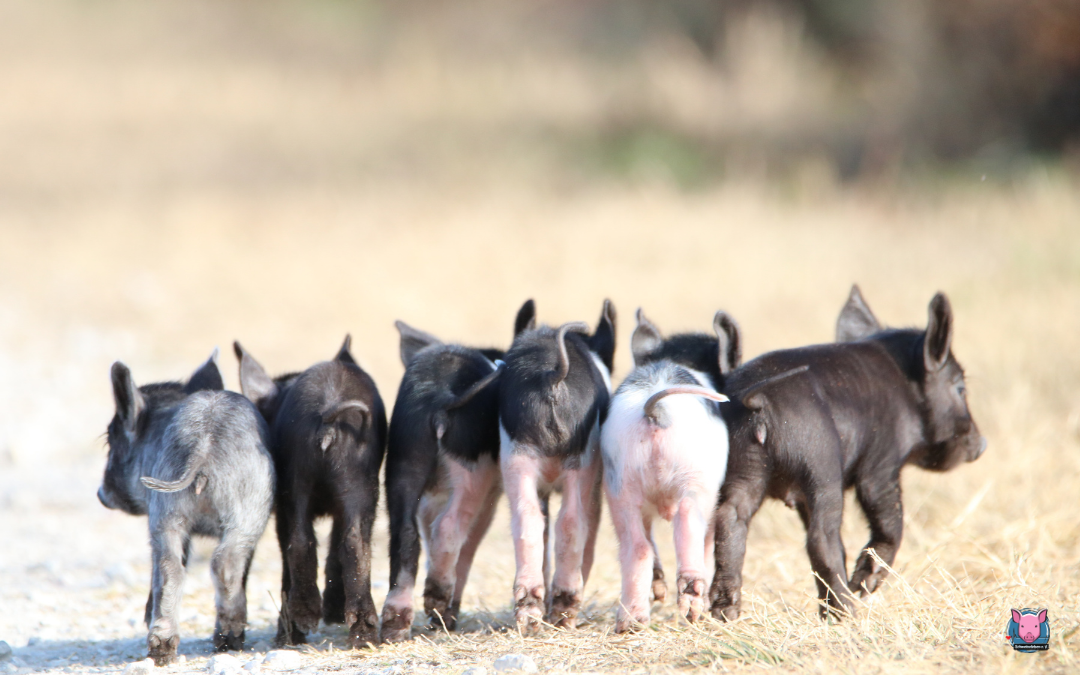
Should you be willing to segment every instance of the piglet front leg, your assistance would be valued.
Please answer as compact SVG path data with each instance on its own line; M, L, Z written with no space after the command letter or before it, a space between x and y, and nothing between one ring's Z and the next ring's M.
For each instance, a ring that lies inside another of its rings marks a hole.
M527 635L535 634L540 628L544 613L546 595L543 572L544 549L543 544L544 519L537 488L539 469L537 460L522 454L514 454L513 449L504 446L500 459L504 488L510 504L511 514L511 526L515 547L516 572L514 585L515 621L520 631Z

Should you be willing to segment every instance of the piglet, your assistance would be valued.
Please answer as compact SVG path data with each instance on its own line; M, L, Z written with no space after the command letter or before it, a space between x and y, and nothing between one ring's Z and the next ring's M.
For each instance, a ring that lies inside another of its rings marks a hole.
M246 620L246 578L255 547L266 526L273 503L274 469L270 453L268 428L256 409L242 396L223 390L216 349L210 360L197 370L187 383L167 382L137 386L124 363L114 362L111 375L116 412L108 428L108 460L98 498L105 507L149 517L153 570L151 592L146 608L148 655L159 667L176 661L179 642L179 603L192 535L210 536L220 540L210 561L215 587L217 617L213 643L218 651L243 649Z
M490 525L501 490L499 473L498 380L502 372L503 351L495 349L476 349L450 344L398 321L396 325L401 336L400 353L405 371L391 417L385 479L390 525L390 589L382 612L381 637L385 643L408 639L413 621L413 593L417 577L421 538L427 551L428 568L424 589L424 607L434 628L455 629L462 595L477 548ZM535 307L531 299L521 307L514 325L517 334L534 322Z
M944 293L931 299L927 329L882 329L855 287L838 323L838 343L769 352L729 373L722 389L733 401L724 411L730 432L729 464L717 511L715 543L716 570L710 592L711 610L716 618L732 620L740 614L742 571L749 522L766 497L778 498L797 511L807 532L806 548L815 574L822 617L853 613L852 589L871 594L888 574L869 551L891 566L900 544L903 526L899 471L908 463L939 472L979 458L986 446L967 406L964 372L952 354L953 313ZM859 504L869 523L872 537L863 548L849 582L840 531L844 490L854 486Z
M610 396L610 377L615 345L615 311L610 301L605 301L597 328L590 336L586 323L568 323L557 329L544 326L519 332L506 356L506 367L499 384L500 470L511 510L511 527L515 545L516 572L513 590L516 622L522 633L536 633L545 614L548 622L559 627L574 628L581 605L581 594L591 568L601 509L599 434ZM545 569L546 497L554 490L562 489L562 502L554 533L555 565L550 594L547 589Z
M714 320L715 338L699 334L679 335L666 342L639 309L631 343L636 367L614 393L601 433L605 489L619 541L622 576L622 596L616 624L617 633L648 624L650 585L654 599L662 600L666 592L650 525L656 515L673 522L677 562L677 602L680 615L692 622L699 618L704 608L706 585L706 555L712 548L712 517L727 464L728 430L716 403L729 400L715 390L716 381L709 371L722 375L737 365L738 328L724 312L718 312Z
M383 404L373 380L351 356L349 336L333 360L317 364L302 372L270 378L260 364L237 342L233 344L240 363L240 379L244 395L254 402L270 425L277 476L276 523L282 558L282 610L276 640L280 645L306 643L306 634L315 630L321 616L326 623L346 623L352 647L359 648L379 642L377 616L370 590L371 540L379 493L378 478L386 445L387 424ZM321 598L317 584L317 544L313 524L316 517L331 515L333 524L325 567L325 588Z

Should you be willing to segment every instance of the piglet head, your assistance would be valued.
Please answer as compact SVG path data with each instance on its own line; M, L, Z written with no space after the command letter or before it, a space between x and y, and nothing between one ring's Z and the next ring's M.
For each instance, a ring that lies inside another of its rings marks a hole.
M1042 626L1046 621L1047 617L1047 610L1043 609L1037 614L1024 614L1013 608L1012 613L1013 620L1018 624L1018 636L1026 643L1030 644L1040 637Z
M963 462L975 461L985 450L987 440L981 435L968 407L964 371L951 353L953 327L951 307L945 295L938 292L930 303L928 324L923 340L921 386L924 399L925 421L929 443L916 462L924 468L937 471L946 471Z
M129 368L119 360L112 365L111 379L116 411L107 429L108 457L102 483L97 493L100 502L108 508L122 510L137 515L146 511L139 509L137 502L129 493L131 466L134 462L134 449L145 421L147 401L142 391L135 385Z

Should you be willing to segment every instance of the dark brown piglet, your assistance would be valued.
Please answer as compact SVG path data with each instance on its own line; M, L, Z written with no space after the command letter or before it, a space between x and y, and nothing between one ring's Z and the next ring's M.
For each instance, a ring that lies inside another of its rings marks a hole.
M817 581L822 616L853 612L852 590L873 593L887 573L869 551L891 566L901 541L903 524L899 472L908 463L939 472L979 458L986 446L966 404L964 372L952 354L953 314L946 296L939 293L931 300L927 329L882 329L855 287L837 325L839 343L770 352L731 372L721 390L736 403L724 409L731 436L728 468L717 511L715 541L716 570L710 593L713 616L731 621L739 616L746 537L750 521L766 497L780 499L798 512L807 532L806 546ZM872 534L859 557L849 582L840 531L844 489L854 487Z

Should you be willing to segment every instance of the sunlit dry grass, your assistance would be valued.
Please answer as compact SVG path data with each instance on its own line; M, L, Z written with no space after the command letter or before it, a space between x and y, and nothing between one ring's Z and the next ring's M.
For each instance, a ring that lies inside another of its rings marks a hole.
M775 348L827 341L850 284L857 281L880 319L892 325L923 325L932 293L946 290L956 313L955 353L968 372L971 407L990 444L984 458L942 476L909 469L904 473L905 537L891 578L851 622L820 623L798 517L778 503L767 503L752 525L745 571L744 618L733 624L682 625L665 604L647 631L626 637L612 633L619 586L615 537L605 516L583 627L524 640L511 629L512 550L505 505L483 546L465 595L463 630L453 635L416 629L416 640L359 654L337 651L344 633L331 626L310 650L310 664L326 671L390 665L457 672L514 650L532 655L544 671L667 672L688 670L844 673L1076 672L1080 586L1080 337L1080 194L1075 176L1035 168L1008 182L954 179L905 187L843 187L814 165L778 182L737 174L686 192L661 171L614 179L553 160L527 129L560 121L573 128L602 120L620 100L590 87L598 71L567 56L550 79L565 98L528 104L542 72L525 68L524 84L431 57L432 42L408 59L369 70L351 65L348 34L332 21L266 22L233 45L213 31L215 14L200 22L168 3L153 11L109 4L110 14L78 14L71 5L11 5L4 78L27 94L0 113L0 140L30 162L23 173L12 162L0 171L0 552L0 602L21 608L0 614L0 637L19 647L35 634L84 655L81 626L104 615L115 639L138 638L149 570L144 521L103 510L92 494L104 460L99 438L112 411L107 372L112 360L124 359L140 382L185 376L218 344L229 386L237 386L229 342L239 338L270 371L297 370L334 354L345 332L352 332L354 353L391 404L401 375L394 319L467 344L507 345L519 303L534 296L542 321L596 320L605 296L620 310L615 379L628 373L633 310L641 305L664 331L707 329L714 310L724 307L742 324L747 357ZM269 532L259 547L249 590L253 644L272 636L280 568L276 544ZM207 655L213 603L203 543L186 585L182 631L193 659ZM1015 654L1002 638L1010 607L1049 607L1052 649L1039 655ZM130 562L136 577L128 586L78 586L24 598L19 587L46 574L97 576L114 561ZM375 545L376 603L381 607L388 575L385 517L380 517ZM844 536L851 561L868 536L853 500L848 500ZM158 12L189 19L190 45L161 27ZM707 76L670 56L666 68L692 84ZM675 116L696 114L693 102L672 95ZM146 25L161 43L122 30ZM438 139L479 138L495 128L492 144ZM73 608L71 623L55 619L59 604ZM282 76L300 63L311 69L305 77ZM386 96L365 99L366 85Z

